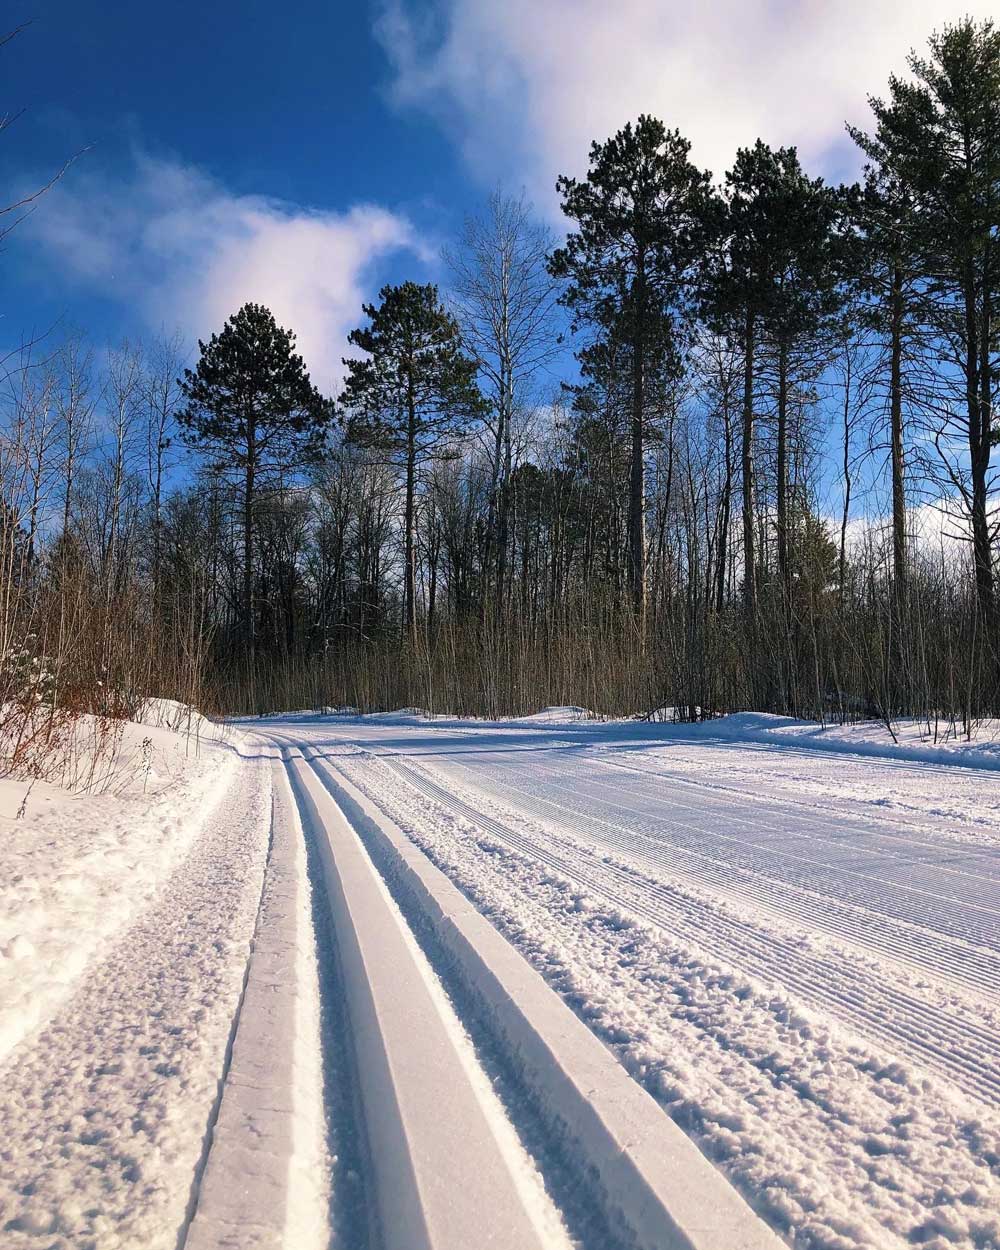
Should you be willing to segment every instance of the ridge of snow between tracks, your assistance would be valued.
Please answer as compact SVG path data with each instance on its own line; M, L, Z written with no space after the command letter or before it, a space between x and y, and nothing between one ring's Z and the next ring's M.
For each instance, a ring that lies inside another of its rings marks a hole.
M645 1090L626 1073L614 1056L447 877L406 836L399 827L326 761L317 760L350 820L379 848L396 882L425 917L455 970L482 1010L546 1119L593 1176L607 1217L628 1244L648 1250L782 1250L786 1246Z
M359 837L313 769L293 749L286 758L304 821L312 825L323 867L354 1046L369 1159L374 1173L380 1244L388 1250L544 1250L544 1244L521 1199L502 1152L417 959L411 939Z

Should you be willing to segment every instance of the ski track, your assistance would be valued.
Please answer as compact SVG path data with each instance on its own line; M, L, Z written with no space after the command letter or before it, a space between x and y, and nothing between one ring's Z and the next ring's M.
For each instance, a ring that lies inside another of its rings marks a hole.
M997 1130L1000 1123L1000 920L994 828L986 823L998 779L978 770L752 746L749 758L727 743L723 767L707 743L698 775L698 748L686 742L680 777L658 741L646 756L573 741L560 726L531 734L503 730L372 723L354 720L341 725L279 727L314 760L340 770L404 827L536 963L659 1097L656 1073L673 1062L647 1040L662 1027L661 1046L676 1046L678 1019L684 1018L693 1065L700 1051L709 1073L666 1082L695 1135L794 1245L840 1249L915 1244L992 1250L1000 1245ZM593 956L594 969L567 967L562 955L580 911L604 916L608 959L613 961L619 929L657 934L648 944L669 943L664 959L709 984L716 964L728 970L723 983L749 976L756 1011L803 1022L802 1037L823 1036L793 1058L771 1050L759 1017L748 1042L736 1023L711 1023L688 1010L663 1023L655 999L633 1034L607 1006L647 961L634 934L611 973ZM882 1103L897 1111L884 1128L933 1108L925 1139L904 1149L903 1174L870 1166L884 1147L855 1133L855 1119L877 1126ZM737 1055L773 1082L765 1111L772 1130L745 1127L746 1103L721 1075ZM524 923L519 878L529 890L570 894L568 910ZM870 793L904 791L911 777L918 783L903 812L866 811ZM836 792L839 772L845 773L844 802L800 802L812 763L821 788ZM935 808L942 798L956 810L979 789L982 804L935 835ZM497 857L516 868L508 902L482 884ZM820 1107L830 1141L817 1145L801 1099ZM744 1125L744 1143L735 1159L721 1143L728 1122ZM818 1091L843 1066L852 1071L847 1085ZM841 1193L840 1172L869 1178ZM763 776L760 799L750 785L755 767ZM797 756L790 778L787 753Z
M601 852L611 851L645 874L690 880L800 920L868 952L906 963L995 1007L1000 986L1000 920L994 876L954 866L915 863L910 854L892 855L882 831L854 820L843 822L835 839L795 812L755 803L752 818L710 792L696 796L703 806L648 791L648 782L639 773L621 785L578 767L571 752L562 753L558 770L537 759L505 761L499 752L483 752L470 763L460 755L436 757L429 780L437 799L456 805L455 782L472 800L459 806L464 817L475 820L483 793L549 825L591 849L588 873L559 853L559 837L543 836L544 853L563 870L600 890L605 877L628 885L629 871L607 865ZM937 1024L933 1013L916 1000L899 1000L909 1027L900 1030L892 1000L873 977L855 994L834 993L821 981L818 992L850 1021L917 1043L930 1061L964 1071L961 1087L995 1101L1000 1093L1000 1078L991 1071L1000 1048L1000 1035L971 1026L968 1020ZM758 975L792 976L787 947L757 954L754 970ZM659 924L665 921L662 893L654 884L639 912ZM428 772L427 762L382 756L410 781ZM532 845L495 822L490 828L530 851ZM948 892L931 889L935 867L944 872ZM816 849L833 848L832 862L795 848ZM846 858L871 865L868 872L836 864ZM804 989L800 958L795 961L796 988ZM878 875L879 868L910 877L902 881ZM936 848L920 840L922 850L933 858ZM967 854L976 864L980 855L970 847ZM761 834L771 834L771 844L761 843ZM961 898L954 878L970 897Z
M1000 1033L979 1028L968 1020L942 1021L939 1011L900 991L887 992L874 977L856 974L854 985L838 985L840 967L800 951L798 942L732 918L721 917L708 908L696 911L679 906L671 890L607 862L606 857L574 848L573 854L559 854L517 834L394 759L388 764L418 789L518 849L620 907L668 931L680 940L696 931L701 943L720 957L758 977L782 983L808 1004L822 1003L847 1024L855 1026L864 1035L903 1048L908 1055L952 1079L962 1090L1000 1107L1000 1075L995 1070L995 1057L1000 1051ZM580 824L567 826L569 832L579 835ZM606 845L611 849L621 849L612 839Z
M324 786L339 773L397 823L524 955L796 1250L1000 1250L1000 775L983 768L821 750L795 738L714 737L671 726L591 725L567 717L494 725L393 716L367 718L292 716L257 722L224 768L190 769L184 789L143 815L151 838L126 840L130 814L71 853L94 869L95 895L80 908L84 933L48 932L39 902L72 890L79 872L64 869L51 889L43 869L59 846L27 839L35 878L13 877L18 958L36 979L11 996L0 1073L0 1250L184 1250L241 1009L255 926L265 924L272 768L286 771L294 748ZM308 820L297 832L301 950L296 951L296 1099L305 1099L288 1168L297 1208L288 1211L284 1241L355 1249L371 1236L372 1183L335 948ZM533 1155L517 1135L532 1123L530 1101L490 1079L470 1040L479 1024L458 1014L452 1023L496 1128L549 1244L596 1250L604 1245L572 1180L579 1162L542 1136ZM32 923L48 946L26 941Z
M501 782L489 775L474 778L479 788L502 798L516 796L520 807L544 818L555 812L563 826L645 863L754 898L758 902L777 904L780 912L794 913L840 936L968 984L979 994L983 988L1000 989L1000 966L997 961L1000 911L974 902L970 906L971 923L953 923L948 910L963 911L963 902L904 885L898 898L893 895L894 883L880 891L878 878L852 872L844 889L832 869L818 860L782 851L770 856L759 844L718 832L720 819L729 828L744 828L755 834L768 828L762 818L749 819L715 809L714 827L696 808L670 800L659 823L627 800L632 792L623 788L612 804L583 776L568 785L559 775L541 767L539 773L548 777L544 789L527 785L519 778ZM592 799L589 816L551 797L553 793ZM981 879L961 872L970 892L987 898L989 893L975 890ZM855 843L841 848L841 854L864 853ZM455 764L466 784L471 780L469 768ZM870 883L862 892L855 883L859 876ZM803 841L809 836L797 829L793 836ZM697 819L678 819L677 811ZM746 845L751 854L738 853ZM819 834L819 843L830 842Z

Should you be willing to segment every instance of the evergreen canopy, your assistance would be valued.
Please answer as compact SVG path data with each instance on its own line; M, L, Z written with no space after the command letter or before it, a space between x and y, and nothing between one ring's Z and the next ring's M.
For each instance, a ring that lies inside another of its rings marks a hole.
M301 357L295 352L295 333L278 325L270 311L262 305L248 303L229 318L221 333L213 334L207 344L199 340L200 358L194 370L186 369L180 384L186 404L176 415L188 441L207 449L221 469L243 468L253 462L259 470L271 462L293 465L319 453L334 409L313 385Z
M477 363L463 352L458 323L440 303L437 287L410 282L381 288L378 305L362 306L370 325L353 330L347 341L367 354L365 358L343 360L348 372L341 400L347 415L346 428L350 441L396 455L412 454L416 464L432 456L444 435L463 433L486 409L476 383Z

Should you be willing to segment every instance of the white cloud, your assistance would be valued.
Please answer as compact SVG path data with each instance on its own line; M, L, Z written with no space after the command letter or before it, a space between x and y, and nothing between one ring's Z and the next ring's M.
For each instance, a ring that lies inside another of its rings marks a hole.
M972 533L971 520L961 501L954 496L944 495L934 500L919 503L907 508L906 533L911 552L924 560L931 566L944 564L951 572L972 564ZM850 518L846 536L848 552L858 558L870 547L888 561L892 548L892 514L877 510ZM825 518L831 534L839 539L841 516L829 514Z
M544 209L553 210L556 174L585 172L590 141L605 138L643 112L655 114L693 141L693 160L721 176L738 149L760 137L773 145L797 144L808 167L836 176L851 159L844 136L844 120L868 123L867 95L884 93L889 72L905 72L907 51L923 48L931 31L968 14L985 18L996 6L988 0L665 0L434 0L434 6L415 0L386 0L375 28L394 68L393 98L401 108L426 108L449 131L475 173L487 182L525 183Z
M406 220L376 205L359 205L343 213L316 211L261 196L235 195L203 172L177 162L139 154L132 173L124 180L88 175L59 186L24 226L65 272L95 289L136 306L152 330L164 328L206 338L246 301L266 304L279 322L297 333L299 349L318 384L329 389L339 374L348 331L361 320L361 302L372 297L377 265L393 252L404 248L426 261L428 255Z

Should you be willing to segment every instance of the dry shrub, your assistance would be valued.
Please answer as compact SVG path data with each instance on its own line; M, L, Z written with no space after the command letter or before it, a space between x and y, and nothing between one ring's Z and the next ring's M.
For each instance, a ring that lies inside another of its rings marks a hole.
M32 781L44 779L77 791L102 792L119 787L122 770L139 765L124 758L120 750L124 723L134 718L149 695L182 696L195 703L200 690L200 676L206 642L197 631L170 631L150 613L148 598L137 579L109 595L79 561L65 556L59 565L49 567L45 581L19 602L20 629L8 629L18 640L0 664L0 775Z

